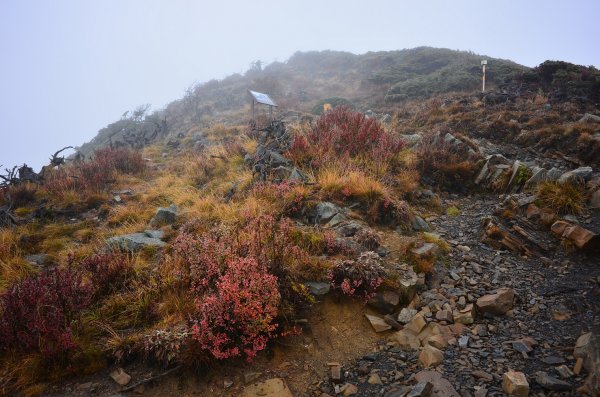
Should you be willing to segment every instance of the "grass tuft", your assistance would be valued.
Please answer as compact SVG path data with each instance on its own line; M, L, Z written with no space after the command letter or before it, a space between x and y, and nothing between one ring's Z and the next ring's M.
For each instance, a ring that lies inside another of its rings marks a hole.
M582 214L584 207L585 195L581 189L572 183L559 183L557 182L547 181L539 184L536 189L537 199L541 207L548 207L562 215L569 214Z

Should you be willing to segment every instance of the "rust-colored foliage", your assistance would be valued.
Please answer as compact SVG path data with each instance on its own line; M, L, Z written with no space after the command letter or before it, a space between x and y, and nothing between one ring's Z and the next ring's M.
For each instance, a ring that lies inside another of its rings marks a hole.
M307 302L307 295L293 277L291 270L309 264L309 254L294 243L289 220L279 221L270 216L260 216L229 230L215 230L200 236L182 233L174 244L175 253L181 262L180 276L196 303L196 310L191 319L192 337L206 350L219 359L241 356L250 361L264 347L269 340L278 335L282 317L292 310Z
M375 165L391 161L404 146L404 142L386 131L378 120L371 118L367 118L364 114L351 111L348 107L342 106L327 112L319 118L315 127L309 130L307 134L299 134L295 136L288 155L298 164L319 167L329 163L344 160L351 161L359 165Z
M116 149L104 148L96 151L92 160L85 162L77 162L53 171L45 176L44 186L46 190L57 197L61 197L65 191L72 191L93 193L105 190L109 183L113 181L118 173L134 174L142 172L145 168L145 164L140 152L131 151L126 149Z
M82 272L74 269L70 266L63 269L56 268L37 275L28 277L12 285L0 298L0 350L12 349L28 353L39 353L48 358L55 358L77 347L72 330L81 316L81 310L87 307L91 302L93 290L89 284L84 282Z

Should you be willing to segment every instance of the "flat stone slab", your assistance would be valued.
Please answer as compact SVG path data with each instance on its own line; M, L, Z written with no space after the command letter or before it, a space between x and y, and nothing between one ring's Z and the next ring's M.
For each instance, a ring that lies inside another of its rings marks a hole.
M373 328L377 333L386 331L391 329L392 327L388 324L385 321L385 320L379 317L371 315L365 314L365 316L370 323Z
M107 245L112 247L116 247L122 250L133 251L138 251L146 247L156 247L160 248L166 245L165 243L158 238L152 237L145 233L133 233L125 235L112 237L107 240Z
M269 379L269 380L251 385L245 388L240 397L293 397L291 392L283 380L279 378Z

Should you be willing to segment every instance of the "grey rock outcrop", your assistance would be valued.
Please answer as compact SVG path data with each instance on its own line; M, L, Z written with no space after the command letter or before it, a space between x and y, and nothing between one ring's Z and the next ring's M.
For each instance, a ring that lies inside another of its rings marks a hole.
M146 231L142 233L135 233L112 237L107 240L107 246L116 248L127 251L133 251L133 252L141 250L147 247L154 247L161 248L166 244L156 236L160 236L157 232L163 233L160 231Z
M159 207L155 215L151 221L151 225L155 226L173 224L176 220L178 212L178 208L173 204L169 205L171 206L165 208Z

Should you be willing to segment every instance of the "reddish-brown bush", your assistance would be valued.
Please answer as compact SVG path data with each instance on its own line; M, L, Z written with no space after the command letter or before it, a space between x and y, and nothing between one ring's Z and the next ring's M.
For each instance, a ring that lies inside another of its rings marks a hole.
M86 271L95 291L95 296L102 296L119 289L124 285L128 278L133 275L133 269L124 254L116 253L107 253L94 255L83 260L80 267Z
M200 343L201 347L208 350L216 359L243 356L250 362L259 351L264 349L268 341L275 336L278 325L274 320L277 316L280 298L276 277L268 273L266 267L252 258L237 258L227 262L224 274L218 278L214 289L197 300L198 317L192 328L192 337Z
M322 115L318 120L316 126L306 134L299 134L295 136L290 149L287 155L298 164L319 167L333 161L350 160L360 165L376 166L380 163L390 162L404 146L404 142L399 138L387 133L379 121L373 118L367 118L364 114L352 111L344 105Z
M290 270L309 263L309 254L294 244L289 220L279 221L269 216L260 216L229 230L220 229L198 236L182 233L176 240L174 246L175 255L182 264L179 276L183 283L189 290L196 303L196 310L191 319L193 336L203 348L219 359L238 356L251 360L278 331L282 324L275 319L281 318L308 301L306 292L294 278Z
M449 188L456 187L453 185L463 185L473 179L477 161L480 156L469 152L470 146L465 143L458 145L445 141L442 133L429 133L423 135L417 151L419 165L422 175L444 185Z
M67 352L77 346L73 334L73 328L80 318L81 310L85 308L90 304L92 296L92 287L83 281L82 272L75 270L70 266L63 269L56 268L24 279L11 286L0 298L0 349L13 349L23 352L38 352L48 358L54 358Z
M355 241L360 244L368 250L373 251L380 246L380 238L378 234L371 229L367 228L361 228L354 236Z
M109 183L112 182L118 173L135 174L143 171L145 167L145 163L140 153L124 149L114 149L107 148L103 149L98 149L95 153L93 159L87 162L77 162L53 171L45 175L44 186L50 193L60 198L65 191L73 190L81 192L99 192L105 190Z

